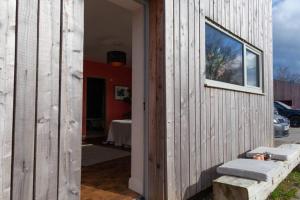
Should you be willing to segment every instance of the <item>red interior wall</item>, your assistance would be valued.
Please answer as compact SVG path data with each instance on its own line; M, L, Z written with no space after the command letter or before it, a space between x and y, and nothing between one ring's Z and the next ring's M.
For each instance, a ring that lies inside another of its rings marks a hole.
M123 115L131 111L131 106L127 103L119 100L115 100L115 86L125 86L131 88L132 76L132 72L130 67L124 67L126 66L118 67L112 67L111 65L84 60L83 87L83 122L82 127L83 131L83 137L86 136L86 99L87 77L93 77L105 79L106 85L106 129L108 129L110 122L115 119L123 119L124 117Z

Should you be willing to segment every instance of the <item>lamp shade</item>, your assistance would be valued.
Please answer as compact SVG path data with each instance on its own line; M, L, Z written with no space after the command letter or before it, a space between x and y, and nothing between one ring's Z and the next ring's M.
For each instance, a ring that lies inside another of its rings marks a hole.
M107 54L107 63L112 65L113 66L118 67L126 64L126 53L121 51L109 51Z

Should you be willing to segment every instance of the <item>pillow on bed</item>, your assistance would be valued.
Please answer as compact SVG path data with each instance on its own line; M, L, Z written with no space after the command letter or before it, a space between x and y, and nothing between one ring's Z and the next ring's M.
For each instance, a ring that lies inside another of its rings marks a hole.
M296 149L290 148L281 148L263 147L259 147L249 152L247 152L246 156L251 158L256 154L268 153L271 154L271 159L276 160L284 161L289 160L295 156L296 156L298 151Z
M230 161L224 164L217 168L217 172L220 174L225 175L235 176L243 178L251 179L259 181L270 181L274 177L276 173L281 167L281 166L273 161L266 161L250 159L235 159L237 160Z

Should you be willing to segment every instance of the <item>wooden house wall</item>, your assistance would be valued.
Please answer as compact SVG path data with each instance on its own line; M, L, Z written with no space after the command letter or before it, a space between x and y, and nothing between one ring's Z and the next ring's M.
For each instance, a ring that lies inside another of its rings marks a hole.
M166 149L166 165L167 193L168 199L187 199L211 185L213 179L217 177L216 168L220 164L238 157L253 148L261 145L272 146L273 142L272 105L273 99L272 44L272 0L166 0L165 14L166 18L165 24L166 46ZM263 81L264 95L206 87L204 83L205 77L205 17L214 21L235 35L263 51Z
M292 101L292 107L300 109L300 84L298 83L292 83L285 81L274 80L274 100L281 101Z
M0 200L56 200L80 200L81 167L82 105L83 40L84 28L83 20L84 1L80 0L2 0L0 4L0 142ZM148 84L149 98L147 102L149 113L147 117L149 126L149 182L146 186L149 190L149 199L165 199L165 145L164 141L165 133L165 113L164 40L164 0L150 0L149 5L149 40L149 49Z
M20 1L12 0L1 1L1 16L3 9L7 14L15 8L18 12L11 15L10 22L13 26L12 20L16 23L16 34L13 30L14 26L6 27L12 35L16 35L16 46L12 41L9 45L7 53L15 48L15 63L10 61L9 65L3 66L7 73L0 76L4 75L13 80L10 66L15 72L15 84L8 81L4 82L14 89L14 116L12 124L10 117L11 105L5 107L9 110L4 115L8 121L5 125L13 124L13 131L7 126L7 137L12 133L13 143L5 149L1 147L3 153L0 160L9 158L9 149L12 149L12 166L8 161L4 164L9 166L3 180L1 176L0 184L4 186L0 188L0 199L5 200L59 199L63 200L80 199L81 145L82 90L83 46L83 0L24 0ZM1 144L7 141L1 138ZM1 136L4 132L0 127ZM7 100L12 100L11 94ZM15 21L12 16L17 16ZM1 170L5 169L1 165ZM12 169L11 175L9 169Z
M14 87L15 51L15 40L16 22L15 18L16 12L16 2L9 0L0 1L0 200L6 200L10 199L11 177L11 168L12 148L13 116Z
M208 187L215 176L215 167L225 161L232 159L258 145L272 145L272 104L273 98L272 67L272 47L271 0L150 0L149 31L149 100L149 199L185 199ZM21 0L3 0L0 4L0 43L0 140L0 199L6 200L57 199L79 199L80 190L81 144L82 64L83 14L84 0ZM212 19L233 33L262 50L264 54L264 95L261 95L204 87L205 53L204 47L205 37L205 17Z

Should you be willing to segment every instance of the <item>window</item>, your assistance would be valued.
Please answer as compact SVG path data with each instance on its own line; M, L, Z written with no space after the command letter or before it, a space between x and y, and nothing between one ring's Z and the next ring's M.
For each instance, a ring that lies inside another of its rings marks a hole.
M222 88L246 91L249 92L262 92L261 69L261 52L257 50L243 42L226 32L207 22L206 25L206 77L207 81L206 82L208 86L222 87Z
M246 57L247 75L247 85L251 86L258 87L260 86L259 79L259 55L258 55L251 51L247 49L246 52Z
M244 81L243 56L243 44L237 41L207 24L206 29L206 77L209 79L239 85L244 85Z
M282 102L278 101L276 101L275 104L276 107L279 108L281 107L285 109L292 109L292 107Z

